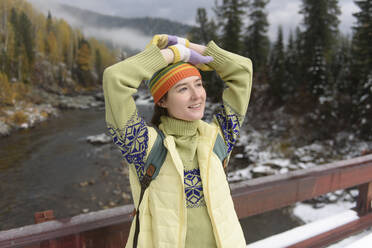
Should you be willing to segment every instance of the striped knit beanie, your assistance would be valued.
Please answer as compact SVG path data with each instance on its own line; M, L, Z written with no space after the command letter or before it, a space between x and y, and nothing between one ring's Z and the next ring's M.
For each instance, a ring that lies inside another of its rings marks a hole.
M176 83L185 78L192 76L196 76L201 77L199 70L194 66L188 63L182 62L177 62L179 63L172 64L157 72L153 75L151 79L146 82L154 99L154 102L157 103Z

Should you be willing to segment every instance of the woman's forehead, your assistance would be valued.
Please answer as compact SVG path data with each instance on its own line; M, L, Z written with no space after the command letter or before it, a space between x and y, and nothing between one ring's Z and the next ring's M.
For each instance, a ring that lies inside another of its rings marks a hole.
M198 81L202 79L201 78L197 76L189 76L191 77L187 77L182 79L176 83L173 87L178 87L176 86L181 85L187 83L193 83Z

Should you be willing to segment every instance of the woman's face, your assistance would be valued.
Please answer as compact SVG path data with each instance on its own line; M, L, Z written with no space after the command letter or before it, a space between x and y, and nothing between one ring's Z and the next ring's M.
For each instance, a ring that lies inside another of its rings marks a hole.
M203 117L204 113L206 97L206 93L201 80L199 76L192 76L183 79L178 82L169 90L165 99L164 98L159 101L158 104L160 106L167 109L169 116L174 118L183 120L188 121L192 121L199 120Z

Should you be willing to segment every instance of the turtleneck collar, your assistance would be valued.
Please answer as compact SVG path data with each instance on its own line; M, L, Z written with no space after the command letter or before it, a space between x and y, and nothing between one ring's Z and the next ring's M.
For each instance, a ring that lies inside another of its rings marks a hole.
M168 116L161 116L161 124L163 127L166 133L170 135L181 136L192 136L196 134L199 121L186 121L178 119L173 118Z

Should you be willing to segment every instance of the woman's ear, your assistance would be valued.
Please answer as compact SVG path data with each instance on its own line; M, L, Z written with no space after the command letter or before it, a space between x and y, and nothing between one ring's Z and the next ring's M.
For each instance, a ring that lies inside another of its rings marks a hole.
M156 104L160 107L165 108L167 108L164 98L161 98Z

